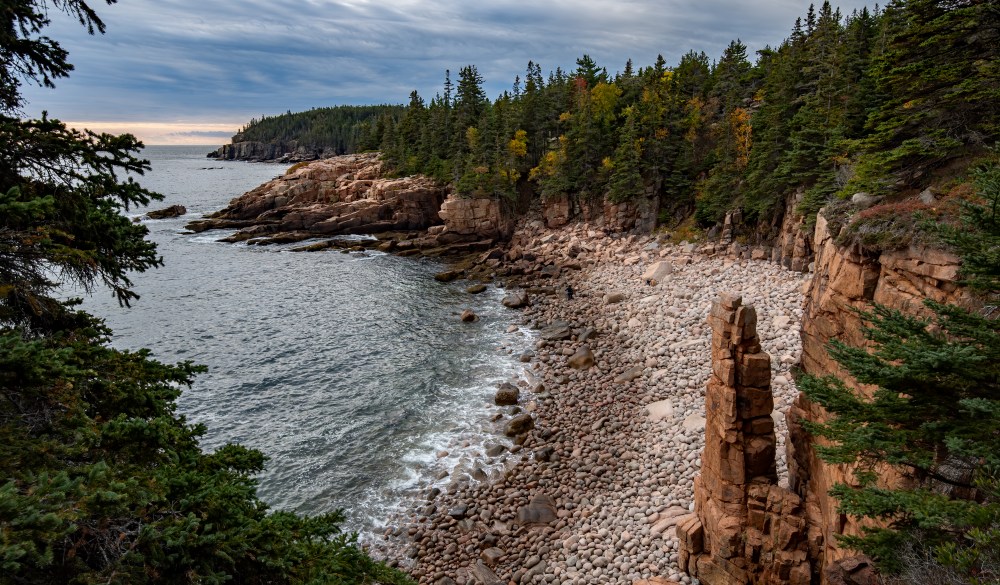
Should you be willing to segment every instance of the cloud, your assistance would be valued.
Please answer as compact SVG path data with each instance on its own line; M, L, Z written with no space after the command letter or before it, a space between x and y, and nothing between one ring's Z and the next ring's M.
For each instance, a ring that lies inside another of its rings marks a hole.
M147 145L191 144L212 145L220 145L228 142L243 122L209 123L187 120L164 122L136 121L79 120L65 122L69 126L75 128L86 128L98 132L105 132L114 134L131 133Z
M190 130L192 131L172 132L167 135L177 137L219 138L228 139L235 133L231 131L200 131Z
M71 78L57 81L57 90L28 89L29 115L46 109L55 117L123 122L203 123L237 120L237 126L255 116L340 104L403 103L414 88L428 99L441 90L445 70L475 64L484 77L486 93L493 97L510 88L516 75L522 75L529 60L541 64L543 71L575 68L575 59L586 53L611 72L621 70L630 57L638 67L651 64L660 53L673 65L689 50L704 51L714 60L734 38L740 38L752 53L768 44L777 45L788 35L796 17L805 15L809 0L738 1L734 0L552 0L546 1L496 0L486 3L451 0L242 0L238 3L185 0L132 0L100 9L107 24L107 35L91 37L66 15L54 13L48 34L65 45L76 68ZM840 5L846 13L865 4L863 0L850 0Z

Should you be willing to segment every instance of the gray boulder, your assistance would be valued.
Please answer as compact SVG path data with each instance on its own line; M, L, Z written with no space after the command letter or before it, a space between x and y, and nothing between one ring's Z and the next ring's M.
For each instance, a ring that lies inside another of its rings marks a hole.
M555 321L541 330L539 334L540 338L547 341L557 341L570 339L572 335L572 329L569 323L561 321Z

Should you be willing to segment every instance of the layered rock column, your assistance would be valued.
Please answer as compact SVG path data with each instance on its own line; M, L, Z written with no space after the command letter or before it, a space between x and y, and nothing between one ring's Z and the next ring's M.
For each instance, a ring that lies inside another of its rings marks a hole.
M712 374L706 389L706 433L701 473L695 480L696 513L678 522L677 530L681 545L679 563L682 568L708 585L778 584L809 585L811 570L807 559L806 524L802 516L801 501L797 495L777 486L774 425L772 417L773 400L770 388L770 356L762 350L756 332L757 315L753 307L743 306L740 296L725 293L713 305L708 321L713 330L712 349Z

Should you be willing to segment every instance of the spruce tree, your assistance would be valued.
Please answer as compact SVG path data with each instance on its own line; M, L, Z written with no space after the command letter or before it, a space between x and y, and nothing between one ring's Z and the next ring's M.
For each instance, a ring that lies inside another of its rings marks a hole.
M620 131L619 143L614 155L610 162L611 173L608 185L608 200L614 203L621 203L642 195L644 191L644 181L639 169L642 157L642 143L639 138L636 126L636 115L634 109L630 107L625 110L625 122Z
M885 100L869 120L870 135L861 144L863 151L857 166L857 176L847 189L886 192L920 181L927 173L959 157L979 154L1000 137L1000 6L989 0L895 0L886 7L883 19L886 48L878 53L875 65L876 91Z

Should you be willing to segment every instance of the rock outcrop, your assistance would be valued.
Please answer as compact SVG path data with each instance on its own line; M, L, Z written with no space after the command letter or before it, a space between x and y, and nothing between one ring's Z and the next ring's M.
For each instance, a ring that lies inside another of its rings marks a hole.
M197 232L215 228L242 228L236 239L246 239L284 232L306 232L313 235L367 234L392 230L423 229L440 222L437 213L446 191L427 178L384 179L378 154L364 154L332 158L312 163L262 185L231 201L229 206L201 221L192 222L187 228Z
M162 209L152 210L146 213L146 219L165 219L179 217L187 213L187 209L182 205L173 205Z
M472 250L488 248L505 230L499 207L494 200L449 198L447 188L426 177L389 178L384 175L382 162L376 153L340 156L312 162L260 186L233 200L225 209L188 224L188 229L198 232L214 229L238 229L236 233L223 241L249 241L253 243L292 242L312 238L359 234L430 230L394 246L400 250L449 246Z
M713 374L706 393L706 434L701 473L695 484L696 514L677 522L681 567L709 585L875 583L875 576L868 561L839 546L837 535L861 535L863 527L854 519L838 513L836 500L828 495L833 485L854 481L848 466L823 463L814 449L816 439L807 433L804 421L828 421L828 413L799 394L786 415L788 429L787 450L789 489L778 487L767 475L773 437L766 435L769 422L760 416L767 406L765 394L747 396L748 388L763 390L763 378L770 376L762 358L746 358L758 349L752 330L746 327L752 320L732 298L724 298L713 306L710 322L713 329L712 360ZM947 252L920 247L874 252L838 244L830 224L821 211L812 241L804 244L799 236L804 226L790 213L782 232L790 237L779 242L772 257L791 269L800 270L811 249L815 252L814 273L806 289L802 331L801 369L812 375L835 375L861 392L866 391L826 353L826 345L835 339L854 346L864 346L863 323L856 311L876 302L917 316L929 313L922 301L928 298L945 303L968 304L969 298L956 282L961 259ZM887 472L881 481L889 487L907 479ZM740 367L755 360L760 364L756 369ZM755 398L761 408L751 408Z
M756 311L742 302L739 296L724 294L713 304L708 320L712 330L712 372L706 391L705 445L700 475L695 479L695 514L678 520L677 531L680 542L679 566L709 585L810 585L811 573L801 499L794 493L777 485L775 431L772 417L773 401L770 386L770 356L762 350L756 331Z
M445 228L437 235L439 241L458 240L471 236L478 239L500 239L508 237L513 228L513 224L505 219L498 200L483 198L460 198L453 195L447 198L440 207L438 214L445 224Z
M805 272L809 270L813 259L813 231L805 216L801 213L797 209L803 198L803 194L800 190L787 202L780 229L772 251L771 260L781 264L791 270L798 272Z

